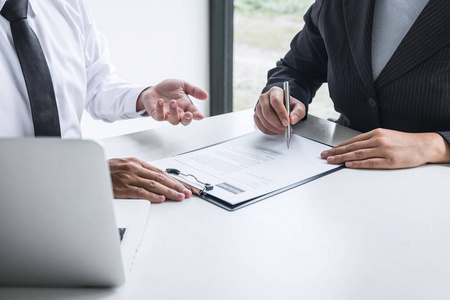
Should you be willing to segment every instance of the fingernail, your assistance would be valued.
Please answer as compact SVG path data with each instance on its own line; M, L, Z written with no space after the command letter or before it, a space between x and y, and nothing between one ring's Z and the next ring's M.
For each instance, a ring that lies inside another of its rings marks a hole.
M333 156L331 156L327 158L328 163L329 162L333 162L335 159L335 157Z
M183 192L186 197L190 197L192 194L192 192L190 190L186 189L184 189Z
M285 119L281 121L283 122L282 123L284 127L287 127L289 125L289 121Z
M328 157L329 153L328 151L324 151L321 153L321 157L325 159L326 158Z
M171 108L176 108L176 103L170 103Z
M181 193L177 193L177 198L181 200L183 200L185 198L185 194Z
M192 116L188 115L185 115L185 119L189 120L192 119Z
M165 196L159 195L158 197L158 201L162 202L165 201Z
M346 162L345 165L347 167L352 167L352 162Z
M161 98L159 101L158 99L158 104L159 106L163 106L164 102Z
M293 115L292 119L292 123L296 123L299 119L299 116L297 115Z

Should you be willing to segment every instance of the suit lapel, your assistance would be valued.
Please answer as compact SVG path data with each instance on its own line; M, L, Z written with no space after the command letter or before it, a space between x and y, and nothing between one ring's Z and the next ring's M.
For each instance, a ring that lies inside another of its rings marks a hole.
M376 87L378 88L391 82L415 67L444 47L450 44L450 0L430 0L409 31L385 67L380 74L375 83Z
M369 92L371 97L375 97L376 95L372 72L371 46L372 44L372 31L374 11L375 0L342 0L343 6L345 25L354 62L357 67L358 73Z

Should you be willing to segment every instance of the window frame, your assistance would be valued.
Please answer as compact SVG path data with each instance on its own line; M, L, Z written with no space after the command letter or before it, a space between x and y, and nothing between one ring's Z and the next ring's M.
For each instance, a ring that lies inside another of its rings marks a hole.
M233 110L233 44L234 0L210 0L209 15L210 39L209 43L210 47L210 58L210 107L209 111L211 116L232 112Z

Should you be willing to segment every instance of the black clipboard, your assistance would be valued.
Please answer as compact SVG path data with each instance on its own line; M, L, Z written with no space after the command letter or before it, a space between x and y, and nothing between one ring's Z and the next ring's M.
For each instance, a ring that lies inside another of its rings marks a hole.
M236 204L232 204L208 193L214 186L196 179L198 178L193 174L182 174L179 170L172 168L167 168L166 172L182 183L191 187L193 193L202 199L211 203L228 211L235 211L268 198L315 180L338 171L346 167L344 165L337 165L336 167L326 171L307 178L286 186L262 195L240 202ZM179 154L181 155L217 145L243 137L243 135L217 143ZM324 143L305 136L301 136L304 138L323 145L331 146ZM191 177L196 180L186 180L186 177ZM177 176L181 174L184 178L183 179Z
M234 211L247 206L284 192L304 184L315 180L345 168L346 167L342 165L327 171L308 178L282 188L254 198L233 205L214 196L206 194L208 192L203 192L196 195L199 197L224 209L228 211Z

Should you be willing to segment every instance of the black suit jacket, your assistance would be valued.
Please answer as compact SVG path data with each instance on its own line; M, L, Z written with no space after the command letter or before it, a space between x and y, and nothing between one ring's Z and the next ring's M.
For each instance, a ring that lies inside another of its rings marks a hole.
M282 87L282 81L289 80L291 87L291 95L308 105L323 82L328 82L330 96L334 103L335 110L341 114L338 123L363 132L380 127L408 132L438 132L450 142L450 0L430 0L374 83L373 81L371 55L372 29L375 0L317 0L304 16L305 24L303 30L296 35L291 43L290 51L277 63L277 67L269 71L267 84L263 92L267 91L274 86Z

